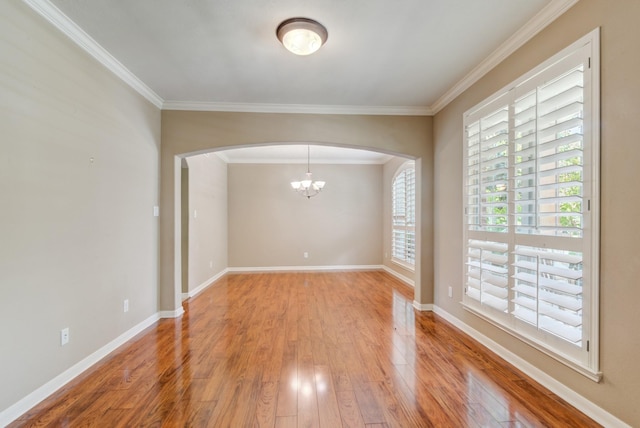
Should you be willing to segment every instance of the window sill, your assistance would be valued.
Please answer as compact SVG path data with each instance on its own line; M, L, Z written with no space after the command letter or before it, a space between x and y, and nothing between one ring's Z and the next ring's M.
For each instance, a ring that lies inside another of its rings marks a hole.
M464 309L484 320L503 331L518 339L575 371L597 383L601 381L603 376L602 372L593 370L593 369L553 351L545 345L530 337L512 329L498 321L494 319L489 315L463 302L461 302Z
M390 258L391 263L395 264L406 270L410 271L411 272L415 272L415 265L413 265L395 258Z

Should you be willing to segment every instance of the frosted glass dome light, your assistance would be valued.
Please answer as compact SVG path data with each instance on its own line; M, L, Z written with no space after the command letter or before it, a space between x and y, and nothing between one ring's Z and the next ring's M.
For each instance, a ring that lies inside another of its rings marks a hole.
M276 33L278 38L286 49L297 55L308 55L313 53L319 49L326 41L328 37L328 33L325 27L316 21L305 18L292 18L284 21L278 26Z

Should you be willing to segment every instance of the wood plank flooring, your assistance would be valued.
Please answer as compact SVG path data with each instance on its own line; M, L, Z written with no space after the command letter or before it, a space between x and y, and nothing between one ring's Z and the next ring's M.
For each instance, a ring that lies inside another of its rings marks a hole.
M131 427L135 426L194 427L591 427L599 425L432 313L419 313L412 308L412 290L384 272L363 272L239 274L228 275L185 303L186 313L180 318L159 321L9 426L68 427L80 426Z

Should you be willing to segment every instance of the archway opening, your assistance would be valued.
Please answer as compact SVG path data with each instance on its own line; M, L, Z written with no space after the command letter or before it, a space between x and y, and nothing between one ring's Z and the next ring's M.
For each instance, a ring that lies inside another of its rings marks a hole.
M344 269L383 269L419 290L420 278L419 262L413 270L394 264L391 259L391 182L397 166L411 159L419 164L420 160L404 155L360 147L314 143L311 147L311 169L327 182L327 189L313 200L302 198L289 187L290 181L301 176L306 170L307 144L260 143L241 147L217 148L180 155L180 186L176 186L176 203L181 215L176 217L175 231L180 231L180 279L176 285L183 299L193 296L227 272ZM416 242L416 260L420 260L420 245ZM416 235L420 235L420 220L417 214Z

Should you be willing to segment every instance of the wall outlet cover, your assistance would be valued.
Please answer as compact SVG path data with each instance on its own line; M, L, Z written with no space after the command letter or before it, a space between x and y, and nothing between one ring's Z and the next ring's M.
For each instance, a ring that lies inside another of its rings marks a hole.
M70 337L69 328L65 328L61 330L60 335L60 340L61 346L62 346L66 345L69 341Z

